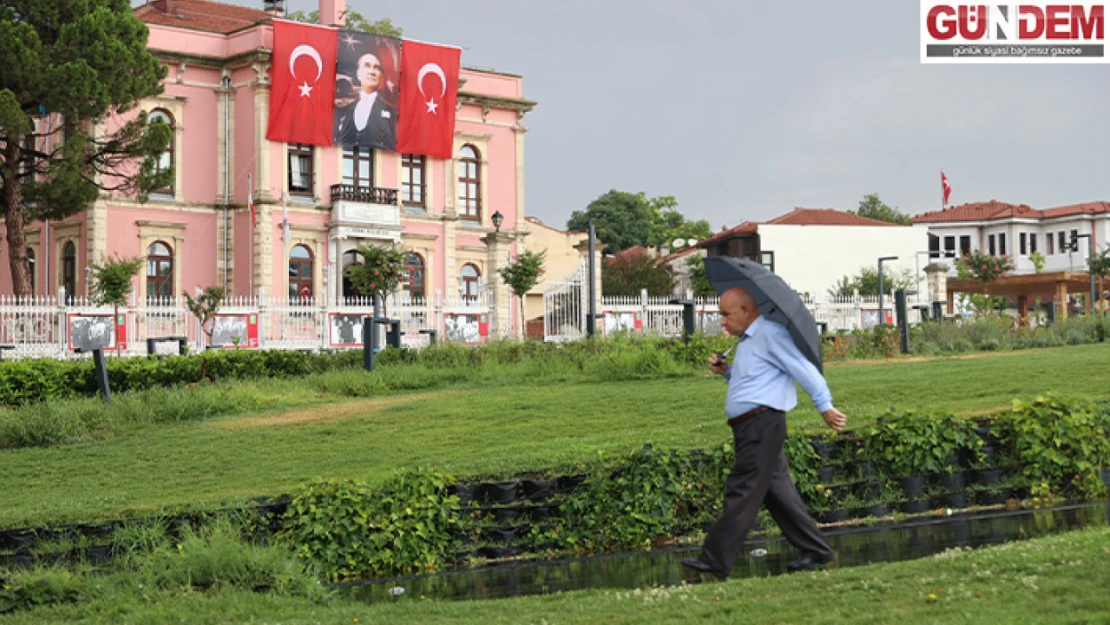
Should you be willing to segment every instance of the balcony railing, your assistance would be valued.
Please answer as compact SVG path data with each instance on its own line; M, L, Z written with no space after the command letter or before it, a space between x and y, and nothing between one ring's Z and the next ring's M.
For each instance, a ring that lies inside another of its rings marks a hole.
M347 201L385 205L397 205L397 189L393 189L373 187L365 187L343 184L335 184L330 187L331 202Z

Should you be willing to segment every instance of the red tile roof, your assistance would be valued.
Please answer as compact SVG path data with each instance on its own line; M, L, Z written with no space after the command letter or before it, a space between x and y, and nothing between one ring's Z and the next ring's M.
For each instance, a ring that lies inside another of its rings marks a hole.
M969 203L946 208L942 210L923 213L914 217L914 223L963 222L983 221L1016 217L1039 218L1041 213L1025 204L1017 205L998 201L993 199L988 202Z
M1097 201L1051 208L1040 211L1042 218L1051 218L1087 214L1110 214L1110 203L1101 201Z
M204 0L155 0L134 9L134 14L146 23L228 34L261 23L269 23L273 18L267 13L258 9Z
M758 223L746 221L741 224L732 228L724 230L714 235L699 242L696 247L704 248L736 235L749 234L755 234L758 230Z
M900 225L833 209L818 209L796 208L790 212L765 222L766 224L812 226L873 226L896 227Z
M1017 217L1042 220L1053 218L1079 215L1110 214L1110 203L1099 201L1057 207L1041 210L1034 209L1027 205L1016 205L992 200L988 202L972 203L947 208L943 210L923 213L914 218L914 223L938 223L988 221L1007 219Z

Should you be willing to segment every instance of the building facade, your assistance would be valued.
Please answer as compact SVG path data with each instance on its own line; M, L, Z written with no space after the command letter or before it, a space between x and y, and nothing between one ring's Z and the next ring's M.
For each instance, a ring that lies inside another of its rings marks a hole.
M173 127L173 139L160 164L174 167L175 181L143 202L105 192L88 211L60 222L30 224L27 231L36 295L87 295L90 266L114 255L146 258L147 264L135 287L139 300L176 297L209 286L223 286L230 296L283 298L322 305L339 304L354 294L342 276L346 267L359 261L358 245L400 246L408 253L407 279L397 298L441 306L487 305L491 316L490 335L520 334L519 309L497 271L524 249L530 225L525 220L524 158L525 116L537 103L524 98L521 75L461 67L452 159L439 159L379 150L289 144L267 140L274 11L225 4L203 0L153 0L133 10L149 26L148 48L169 68L163 94L141 102L139 108ZM344 0L319 0L320 24L342 26ZM5 253L0 270L0 294L13 292ZM103 122L110 128L124 120L111 117ZM565 237L557 243L573 249L573 242ZM503 219L495 228L493 215Z
M987 202L970 203L917 215L914 219L915 227L928 229L929 249L941 258L954 259L965 252L978 251L992 255L1008 255L1014 260L1016 275L1037 273L1031 256L1038 252L1045 258L1041 272L1086 272L1091 241L1097 254L1106 249L1110 238L1110 202L1092 202L1037 210L1025 204L1013 204L992 200ZM1078 238L1079 243L1074 250L1071 243L1073 236Z

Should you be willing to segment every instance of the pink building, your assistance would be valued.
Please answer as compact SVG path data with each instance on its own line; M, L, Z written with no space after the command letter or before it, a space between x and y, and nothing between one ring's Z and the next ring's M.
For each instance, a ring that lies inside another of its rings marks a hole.
M402 297L446 307L478 303L489 306L491 335L497 336L522 327L511 318L519 312L496 272L518 249L527 230L524 208L524 115L536 105L524 97L521 76L462 67L452 159L444 160L362 148L318 147L272 142L267 139L274 11L244 7L201 0L152 0L134 11L150 28L148 47L169 69L163 95L141 102L141 108L167 120L174 128L174 142L162 159L175 167L176 181L143 204L122 196L105 194L87 211L62 222L30 224L28 234L36 294L86 294L88 266L113 254L146 257L148 268L135 287L141 302L152 296L178 296L210 285L224 286L232 296L314 297L319 305L335 305L352 293L342 278L343 268L358 259L352 250L360 244L398 245L409 252L410 278ZM341 26L346 0L320 0L320 23ZM12 293L6 253L0 271L0 293ZM247 197L253 197L258 225L253 225ZM289 240L283 238L283 214L288 213ZM491 219L497 212L504 220L498 232Z

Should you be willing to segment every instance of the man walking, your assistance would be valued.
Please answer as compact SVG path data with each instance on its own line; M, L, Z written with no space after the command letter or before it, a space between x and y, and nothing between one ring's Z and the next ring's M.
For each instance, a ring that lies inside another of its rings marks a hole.
M810 570L834 559L835 554L808 513L792 480L783 450L786 434L785 414L797 405L795 381L808 392L827 425L840 431L846 423L846 416L835 408L826 382L816 367L801 354L785 327L762 318L752 296L740 287L725 291L720 300L722 326L730 335L739 337L733 364L715 354L710 360L710 371L724 376L729 385L725 405L726 414L734 435L735 464L726 481L724 509L706 537L700 557L683 559L682 565L726 579L731 571L761 505L765 505L789 542L802 553L801 558L787 565L791 572Z

